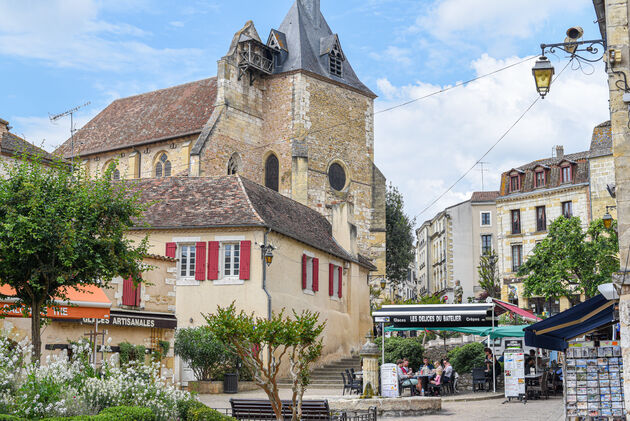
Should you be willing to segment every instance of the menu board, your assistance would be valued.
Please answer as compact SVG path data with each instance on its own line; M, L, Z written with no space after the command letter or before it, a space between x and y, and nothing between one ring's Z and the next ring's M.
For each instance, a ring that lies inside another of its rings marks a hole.
M590 419L595 416L597 420L625 420L624 409L623 374L621 348L617 342L607 341L601 341L600 347L573 346L573 344L566 350L565 391L566 412L568 420Z
M510 398L514 397L519 398L525 395L524 354L522 350L509 351L509 350L504 353L504 381L505 397Z
M399 397L398 382L397 365L395 364L390 363L381 365L381 396L386 397Z

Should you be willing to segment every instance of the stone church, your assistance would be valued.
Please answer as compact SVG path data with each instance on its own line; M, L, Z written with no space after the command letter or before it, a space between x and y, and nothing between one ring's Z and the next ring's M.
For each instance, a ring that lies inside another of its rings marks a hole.
M279 27L271 30L266 40L262 39L250 20L235 34L226 55L218 61L217 76L114 101L87 124L56 151L65 158L73 157L91 174L102 173L115 159L119 163L114 177L128 178L203 177L236 174L272 189L319 212L331 220L333 206L344 205L351 225L356 232L358 252L372 261L379 269L371 275L372 280L385 275L385 178L374 163L373 105L376 95L358 79L337 35L330 29L320 10L320 0L296 0Z

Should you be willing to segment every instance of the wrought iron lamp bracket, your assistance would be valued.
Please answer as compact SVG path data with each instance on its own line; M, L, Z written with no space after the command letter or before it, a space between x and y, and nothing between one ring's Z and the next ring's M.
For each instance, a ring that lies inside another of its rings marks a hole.
M596 47L599 45L604 51L606 47L604 39L598 40L590 40L549 44L541 44L542 55L545 56L546 51L550 53L555 53L557 48L569 54L573 58L577 58L577 59L592 63L601 60L604 52L602 51L600 55L600 48ZM599 55L596 59L586 57L582 54L587 53L594 55ZM571 47L576 47L575 51L570 51ZM579 49L580 45L585 47Z

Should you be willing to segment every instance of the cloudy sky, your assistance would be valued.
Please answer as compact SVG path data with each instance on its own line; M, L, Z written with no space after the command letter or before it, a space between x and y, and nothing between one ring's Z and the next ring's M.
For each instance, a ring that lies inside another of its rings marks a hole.
M91 104L76 115L79 128L114 99L216 75L216 60L226 53L233 33L251 18L264 39L271 28L278 27L293 0L187 1L176 2L143 0L0 0L0 81L0 117L10 121L15 133L51 151L68 137L69 121L49 122L48 113L58 113L91 100ZM543 8L530 0L321 0L321 8L333 31L338 33L345 53L362 81L379 95L375 109L382 110L493 71L537 54L541 42L562 42L567 28L576 25L584 27L585 39L599 38L591 0L546 0ZM531 71L533 59L497 74L404 107L375 115L376 162L388 179L404 193L408 213L420 223L444 207L468 198L473 191L481 190L481 171L474 170L431 208L424 210L488 150L536 98ZM485 159L484 190L496 190L501 172L535 159L550 156L553 145L562 144L567 153L588 149L592 127L608 118L606 77L601 64L579 68L570 65L556 82L549 97L539 102ZM564 55L550 56L558 72L567 64Z

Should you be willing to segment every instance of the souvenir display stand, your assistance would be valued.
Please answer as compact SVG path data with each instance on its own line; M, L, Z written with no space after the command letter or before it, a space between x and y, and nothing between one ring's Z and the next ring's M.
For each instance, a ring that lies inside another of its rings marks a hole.
M514 398L524 402L526 402L525 380L525 355L522 349L507 349L504 353L504 385L506 401L503 403L510 401Z
M625 420L624 411L623 372L621 349L618 341L600 341L598 348L593 341L569 343L565 356L565 367L563 375L565 411L566 419L570 421L617 421Z
M397 370L397 365L391 363L381 364L381 397L399 397L399 390Z

